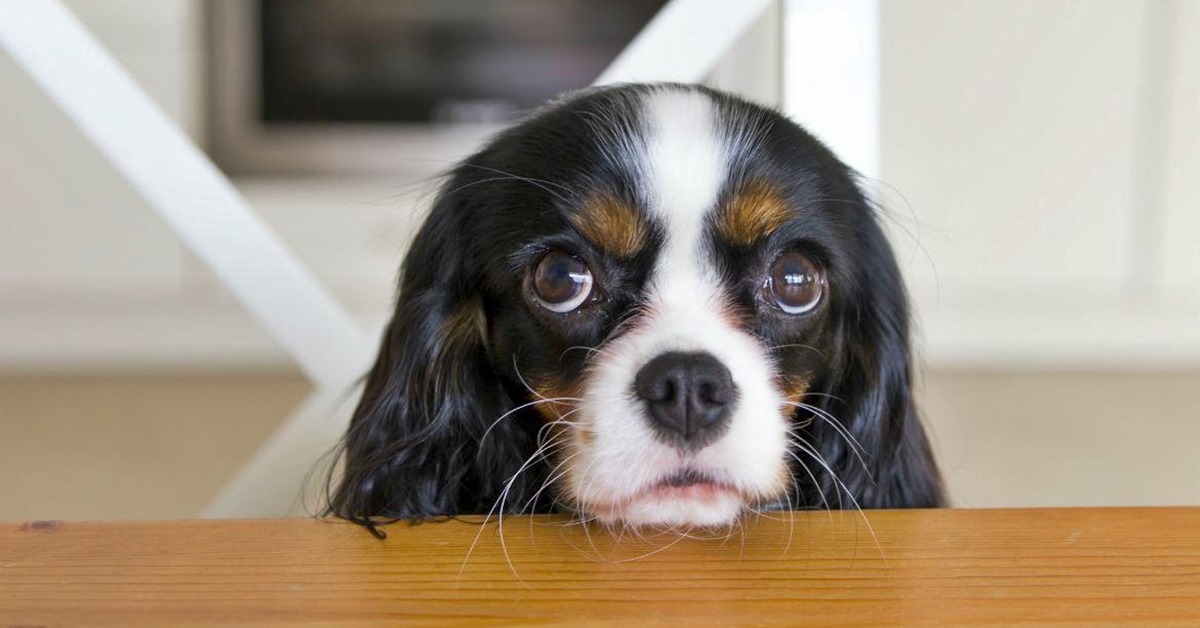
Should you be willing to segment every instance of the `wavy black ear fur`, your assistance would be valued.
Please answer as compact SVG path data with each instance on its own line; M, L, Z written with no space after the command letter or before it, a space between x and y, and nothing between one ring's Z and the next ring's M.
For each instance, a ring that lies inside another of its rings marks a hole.
M404 519L415 520L466 513L487 513L495 505L506 482L534 450L536 428L529 429L520 416L496 422L514 406L498 377L487 349L488 322L482 280L475 275L464 229L470 209L455 192L471 182L461 171L449 178L425 225L417 235L405 261L394 316L386 328L378 358L367 377L364 390L343 443L341 476L329 502L329 513L364 525L380 536L376 523ZM513 502L527 499L539 475L522 472L510 489Z
M858 275L850 281L854 296L841 299L838 317L833 323L832 360L817 403L830 419L841 422L845 435L827 419L815 418L806 430L828 469L819 466L819 494L805 496L805 503L847 507L882 508L938 507L945 505L941 478L914 403L908 298L892 250L875 219L876 210L855 190L861 217L851 253L857 260Z

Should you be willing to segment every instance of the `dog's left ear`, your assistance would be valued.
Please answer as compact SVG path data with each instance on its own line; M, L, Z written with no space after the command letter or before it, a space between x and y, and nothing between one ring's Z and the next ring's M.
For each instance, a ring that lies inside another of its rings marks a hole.
M864 201L861 206L864 228L856 233L856 246L852 252L858 272L848 290L853 292L835 308L833 363L818 404L827 414L829 421L816 416L808 430L823 459L840 481L835 481L828 472L818 473L822 503L852 507L845 496L848 491L862 508L938 507L944 504L942 481L914 402L908 301L904 285L889 243L874 218L874 210ZM839 421L841 428L830 425L830 419Z

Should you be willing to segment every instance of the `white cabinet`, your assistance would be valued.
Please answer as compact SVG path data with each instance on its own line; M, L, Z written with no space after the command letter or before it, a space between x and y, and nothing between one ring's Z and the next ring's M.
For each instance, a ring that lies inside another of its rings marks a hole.
M882 196L891 216L892 232L920 313L929 361L936 363L1071 363L1091 366L1191 362L1200 359L1200 260L1191 241L1199 231L1200 139L1196 134L1200 105L1196 43L1200 35L1200 4L1193 2L1139 2L1130 0L963 2L952 0L890 0L882 3Z

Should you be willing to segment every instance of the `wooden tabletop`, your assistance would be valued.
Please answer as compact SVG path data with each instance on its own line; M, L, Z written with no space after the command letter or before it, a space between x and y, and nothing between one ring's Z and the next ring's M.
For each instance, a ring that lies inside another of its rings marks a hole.
M778 514L751 520L731 534L699 538L617 535L550 516L505 518L503 527L477 520L390 526L384 542L347 523L312 519L96 523L44 522L0 525L0 626L277 624L339 626L354 622L388 625L616 624L640 626L894 624L1150 624L1200 626L1200 508L1146 509L936 510L855 512Z

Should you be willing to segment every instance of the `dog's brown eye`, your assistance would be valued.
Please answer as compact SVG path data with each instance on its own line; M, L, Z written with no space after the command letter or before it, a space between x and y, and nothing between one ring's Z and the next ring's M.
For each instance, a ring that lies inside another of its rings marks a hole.
M593 285L593 276L586 264L577 258L561 251L551 251L542 257L535 268L532 278L532 288L536 299L540 305L554 312L563 313L573 311L586 302L592 291Z
M773 303L786 313L794 315L802 314L812 311L819 303L825 290L826 280L823 268L811 259L797 252L790 252L782 255L775 260L763 285L763 298L769 303Z

